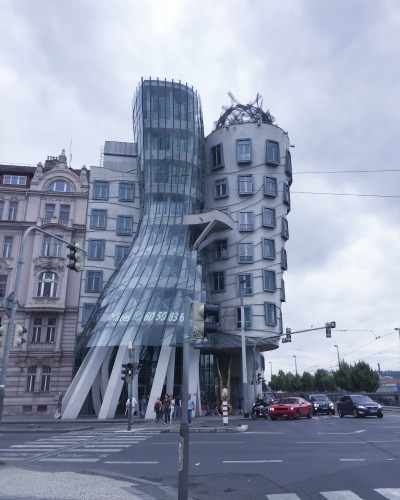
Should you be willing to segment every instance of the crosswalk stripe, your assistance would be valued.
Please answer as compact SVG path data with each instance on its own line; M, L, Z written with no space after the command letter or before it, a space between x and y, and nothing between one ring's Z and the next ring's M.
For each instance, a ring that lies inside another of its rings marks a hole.
M300 499L296 494L292 493L283 493L281 494L276 494L266 495L267 499L270 500L300 500Z
M357 500L363 499L351 491L349 490L343 490L341 491L337 491L321 492L322 497L323 496L328 500Z
M400 497L400 488L392 489L394 488L380 488L374 490L385 498L389 500L398 500Z

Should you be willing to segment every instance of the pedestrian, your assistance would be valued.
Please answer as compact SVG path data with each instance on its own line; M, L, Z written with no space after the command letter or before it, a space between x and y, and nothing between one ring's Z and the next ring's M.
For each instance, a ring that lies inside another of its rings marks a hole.
M181 417L181 400L179 395L177 395L174 400L174 415L173 415L175 419L180 419Z
M170 399L168 394L166 394L163 403L163 407L164 421L164 425L167 425L169 422L170 424Z
M142 418L144 418L146 413L147 407L147 399L144 393L140 401L140 414Z
M188 423L191 423L192 418L192 414L195 408L195 403L193 399L191 398L191 394L189 394L188 397Z
M158 421L162 418L163 410L163 406L161 401L160 398L157 398L154 405L154 410L156 414L156 422L160 422Z
M170 411L169 418L169 422L170 424L173 418L175 407L174 403L174 399L172 395L169 396L170 404Z
M134 415L136 410L135 410L137 403L137 401L133 395L131 398L132 416ZM125 415L127 415L129 410L129 396L126 402L126 406Z

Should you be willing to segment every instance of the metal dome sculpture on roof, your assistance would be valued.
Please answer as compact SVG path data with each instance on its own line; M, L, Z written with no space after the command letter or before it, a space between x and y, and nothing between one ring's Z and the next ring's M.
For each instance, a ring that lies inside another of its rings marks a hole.
M262 111L262 97L259 93L254 100L245 105L241 104L233 95L230 91L228 94L231 99L231 106L229 107L223 106L223 112L215 125L215 130L232 125L247 123L262 123L273 124L275 118L267 111Z

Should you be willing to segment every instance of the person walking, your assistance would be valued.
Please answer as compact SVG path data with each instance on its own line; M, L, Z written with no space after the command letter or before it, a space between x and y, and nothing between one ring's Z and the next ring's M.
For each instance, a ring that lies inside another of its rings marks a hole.
M174 399L172 395L169 396L170 405L169 422L171 425L171 421L172 421L175 409Z
M135 397L133 396L131 397L132 415L132 419L134 415L136 410L137 401ZM126 402L126 406L125 415L127 415L129 410L129 397Z
M173 418L176 419L180 419L181 417L181 400L179 395L177 395L174 400L174 411Z
M144 393L140 401L140 414L142 418L144 418L146 413L147 407L147 399Z
M168 394L166 394L163 403L163 407L164 421L164 425L167 425L169 422L170 424L170 399Z
M154 405L154 410L156 414L156 422L159 422L162 417L163 413L163 405L160 399L161 398L157 398Z
M195 404L193 399L191 398L191 394L189 394L188 397L188 423L191 423L192 418L192 414L195 408Z

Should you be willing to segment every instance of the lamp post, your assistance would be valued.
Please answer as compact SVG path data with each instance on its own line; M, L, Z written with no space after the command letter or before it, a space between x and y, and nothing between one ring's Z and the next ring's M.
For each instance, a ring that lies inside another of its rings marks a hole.
M244 417L249 419L248 404L248 395L247 393L248 389L247 370L246 353L246 349L245 326L244 328L245 321L244 312L243 297L243 293L244 287L246 280L242 278L239 282L240 292L240 306L241 328L241 343L242 365L242 385L243 405Z
M295 360L295 371L296 377L298 373L297 370L297 359L296 355L293 355L293 356Z
M339 349L338 345L334 345L334 348L335 346L337 350L338 366L340 369L340 362Z
M271 381L272 379L272 373L273 375L272 366L272 362L269 362L270 366L271 374Z

